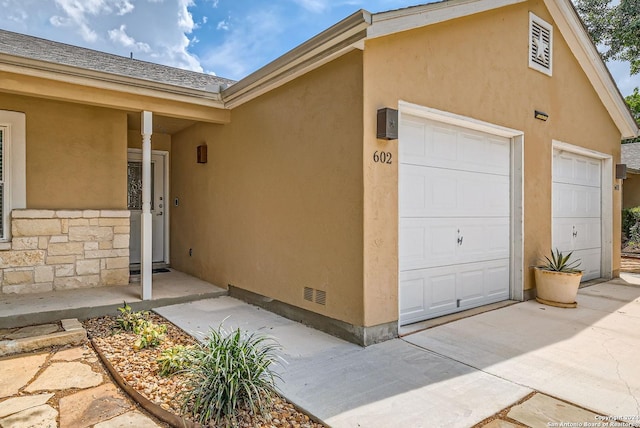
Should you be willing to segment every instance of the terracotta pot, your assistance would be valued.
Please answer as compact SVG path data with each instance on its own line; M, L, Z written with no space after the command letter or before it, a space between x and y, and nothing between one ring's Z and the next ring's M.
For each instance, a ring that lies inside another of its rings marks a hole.
M572 272L574 273L551 271L535 267L536 298L539 302L556 306L567 307L576 307L576 297L582 276L582 272Z

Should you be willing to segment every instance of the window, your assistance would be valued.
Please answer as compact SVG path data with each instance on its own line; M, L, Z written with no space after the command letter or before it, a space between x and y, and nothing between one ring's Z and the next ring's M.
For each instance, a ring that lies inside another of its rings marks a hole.
M10 217L12 209L26 209L26 119L24 113L0 110L0 241L9 241L11 237Z
M530 12L529 17L529 67L548 75L552 76L553 27L543 20Z

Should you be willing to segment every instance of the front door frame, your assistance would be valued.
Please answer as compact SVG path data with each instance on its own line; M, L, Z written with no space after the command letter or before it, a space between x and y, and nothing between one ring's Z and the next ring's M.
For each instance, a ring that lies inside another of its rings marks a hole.
M170 194L169 185L170 181L169 179L170 175L169 166L170 165L169 158L169 151L152 150L152 156L161 156L164 168L164 175L163 179L164 183L164 194L162 195L164 204L163 209L163 222L164 242L164 246L163 250L164 258L163 262L166 264L170 264L170 202L168 198ZM142 149L132 148L128 148L127 154L129 160L129 154L134 154L142 156Z

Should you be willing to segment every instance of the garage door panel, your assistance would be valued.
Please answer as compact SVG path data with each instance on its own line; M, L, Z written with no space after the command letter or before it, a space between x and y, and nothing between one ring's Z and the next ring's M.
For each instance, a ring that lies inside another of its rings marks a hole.
M505 176L464 172L452 170L411 165L403 165L400 174L400 212L402 217L440 217L444 216L463 217L508 216L510 208L510 190L509 177Z
M510 143L509 139L446 125L440 125L435 122L404 115L400 130L400 163L440 168L504 175L510 175Z
M400 324L407 324L508 298L510 275L510 238L511 194L510 181L511 143L509 139L408 115L402 115L399 134L399 249Z
M573 259L581 259L581 264L578 268L583 270L583 281L601 277L602 236L601 203L601 160L567 152L561 152L557 150L554 152L553 181L553 224L552 237L553 249L557 248L565 253L573 252Z
M425 297L424 293L426 289L425 284L425 278L415 274L412 272L400 276L400 310L403 315L411 317L415 314L421 314L425 312Z
M581 260L581 264L577 268L583 271L582 281L600 278L601 274L601 248L596 248L594 249L589 249L575 250L573 256L577 261L577 259Z
M573 153L567 152L556 151L554 153L554 163L553 170L554 182L590 186L599 188L601 184L601 161L598 159L591 158Z
M509 260L503 260L502 263L498 262L494 264L487 266L486 270L484 287L486 296L495 302L505 300L509 298L509 291L508 286L510 279L510 269Z
M422 269L432 267L475 262L505 258L509 258L509 218L470 218L434 218L400 219L400 235L399 256L400 270Z
M406 324L419 321L424 319L508 299L509 271L509 259L489 262L440 267L400 273L400 324ZM423 287L424 293L420 294L419 287ZM488 298L486 294L487 290L492 293Z
M468 308L477 306L481 304L486 304L486 298L492 299L494 302L508 299L509 295L508 285L510 278L509 259L504 259L478 264L463 265L460 270L459 278L458 291L459 304L461 308Z
M455 287L456 275L451 268L438 268L434 269L404 272L400 274L400 322L403 324L419 321L425 318L426 314L434 312L441 313L447 313L457 308L457 303L455 293Z
M598 187L594 187L561 183L553 183L553 217L588 217L601 218L601 189Z
M602 238L600 218L558 218L554 219L553 230L553 238L554 246L565 251L570 251L574 249L591 248L597 248L601 247L601 238Z

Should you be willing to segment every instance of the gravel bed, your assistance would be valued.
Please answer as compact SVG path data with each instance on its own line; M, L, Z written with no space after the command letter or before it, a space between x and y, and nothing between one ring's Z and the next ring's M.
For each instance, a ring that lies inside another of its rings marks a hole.
M167 332L164 340L159 346L135 351L133 345L138 336L130 332L118 330L115 317L104 317L89 319L83 323L89 336L124 380L144 396L164 409L178 415L182 415L182 401L177 398L185 388L186 377L180 374L167 377L160 376L158 372L159 368L156 360L163 350L179 345L191 345L197 343L194 338L158 315L151 313L150 318L154 324L163 324L167 326ZM269 420L259 415L254 415L247 409L242 409L237 416L238 427L291 428L320 428L324 426L315 422L281 397L276 395Z

